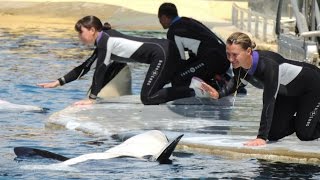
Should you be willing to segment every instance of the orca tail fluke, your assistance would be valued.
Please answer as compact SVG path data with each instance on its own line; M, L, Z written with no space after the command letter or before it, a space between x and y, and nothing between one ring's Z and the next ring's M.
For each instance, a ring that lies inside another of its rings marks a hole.
M65 161L69 159L69 158L66 157L61 155L57 154L44 150L34 148L26 147L15 147L14 149L14 153L16 154L18 158L23 157L29 157L40 156L46 158L52 159L60 161Z
M172 161L169 159L173 152L180 140L183 136L185 134L181 134L183 135L180 135L170 142L168 144L161 153L156 159L156 161L157 161L161 164L170 164Z

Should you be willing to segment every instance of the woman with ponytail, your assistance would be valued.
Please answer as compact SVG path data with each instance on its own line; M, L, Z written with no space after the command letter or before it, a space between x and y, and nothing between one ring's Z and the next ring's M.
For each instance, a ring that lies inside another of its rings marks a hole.
M277 53L263 50L254 50L256 45L245 33L237 32L229 36L226 42L226 51L228 59L232 64L234 69L235 75L231 81L225 87L218 91L202 81L198 87L203 90L213 98L218 99L237 92L236 90L242 85L250 82L254 87L263 88L263 106L262 110L259 130L256 138L244 144L252 147L266 144L267 140L274 141L278 140L284 137L295 133L300 140L306 141L318 139L320 136L320 71L318 67L304 62L286 59Z

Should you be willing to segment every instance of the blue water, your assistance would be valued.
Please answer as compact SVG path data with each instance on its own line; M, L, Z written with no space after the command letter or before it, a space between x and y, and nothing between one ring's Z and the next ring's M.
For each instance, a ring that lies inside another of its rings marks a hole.
M47 150L70 157L92 152L101 152L120 143L119 139L110 136L102 137L62 128L45 127L45 121L53 113L63 109L74 102L84 98L91 81L91 74L78 81L73 82L65 86L53 89L42 89L36 86L37 83L54 80L63 75L80 63L91 54L91 49L81 45L72 29L53 28L41 29L20 29L0 28L0 37L1 41L0 52L0 99L19 104L26 104L44 107L50 109L45 113L33 113L29 112L17 113L0 113L0 179L103 179L272 179L320 179L320 165L310 165L274 162L255 159L230 159L226 157L215 156L197 153L176 151L172 164L159 165L155 162L148 162L132 159L115 159L103 161L91 161L77 165L77 171L58 171L22 169L23 165L36 164L49 164L57 161L45 159L15 159L13 148L19 146L29 146ZM133 65L133 94L139 94L140 88L146 68L144 64ZM126 33L160 37L164 37L164 33L139 31L135 32L124 31ZM244 116L250 116L244 112Z

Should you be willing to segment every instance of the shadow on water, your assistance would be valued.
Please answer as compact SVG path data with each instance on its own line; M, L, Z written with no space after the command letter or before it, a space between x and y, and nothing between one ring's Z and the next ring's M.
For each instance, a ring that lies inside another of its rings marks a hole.
M260 165L258 169L259 175L254 178L257 179L268 179L271 177L276 177L282 179L313 179L315 175L319 175L320 173L320 167L316 166L312 166L304 164L298 164L290 163L292 164L277 162L272 162L263 160L259 160L256 162Z

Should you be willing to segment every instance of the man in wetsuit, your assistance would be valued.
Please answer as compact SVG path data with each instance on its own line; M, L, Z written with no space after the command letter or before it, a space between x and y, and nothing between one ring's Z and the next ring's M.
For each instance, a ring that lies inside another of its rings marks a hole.
M266 144L266 140L274 141L295 133L299 139L305 141L317 139L320 137L320 70L315 66L304 62L289 60L276 53L269 51L253 51L255 44L246 34L239 32L231 34L227 41L227 55L234 68L237 68L235 76L228 83L225 87L218 91L203 82L201 88L210 94L212 98L216 99L221 98L235 92L240 85L248 82L259 88L263 88L263 107L262 111L259 131L256 139L249 141L244 145L257 146Z
M195 19L184 17L179 17L176 6L171 3L163 3L159 8L158 15L159 21L163 28L168 30L167 35L167 39L174 41L178 48L182 60L180 62L182 65L176 78L181 83L190 84L192 77L198 77L217 88L225 84L226 78L230 79L232 75L232 71L230 67L230 63L226 56L226 51L224 42L220 38L204 25ZM229 69L229 76L225 75ZM187 51L189 57L186 56L185 51Z

